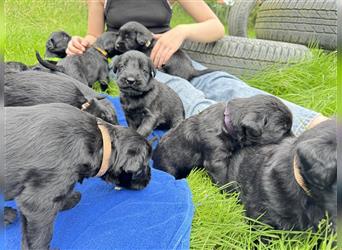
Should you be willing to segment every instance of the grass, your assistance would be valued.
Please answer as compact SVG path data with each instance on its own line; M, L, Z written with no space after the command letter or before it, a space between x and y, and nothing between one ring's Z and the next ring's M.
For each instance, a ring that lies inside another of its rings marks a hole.
M201 171L195 171L187 178L193 194L193 201L196 207L191 236L191 249L250 249L254 247L258 249L284 249L305 250L313 249L318 240L323 240L320 249L337 249L331 245L336 239L336 234L329 234L323 220L321 228L321 236L307 232L290 232L276 231L265 225L245 218L243 208L238 202L237 194L230 195L222 194L218 188L212 185L207 175ZM5 5L6 31L5 50L5 61L15 60L30 64L35 64L34 50L44 51L44 44L51 31L62 29L73 35L84 35L86 31L86 23L87 9L84 1L78 0L49 0L43 1L33 0L6 0ZM287 67L280 68L275 66L251 78L244 80L251 85L269 92L288 100L330 116L336 113L336 53L327 54L312 48L313 58L309 60ZM177 6L174 10L174 16L171 23L173 27L178 23L192 23L191 19ZM115 84L111 84L107 93L118 96L118 90Z

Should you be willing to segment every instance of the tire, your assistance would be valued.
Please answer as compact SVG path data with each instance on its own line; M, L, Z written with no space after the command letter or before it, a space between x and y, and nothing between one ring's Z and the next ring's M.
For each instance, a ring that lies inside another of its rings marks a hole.
M295 43L307 45L318 43L318 45L322 48L330 50L336 50L337 46L337 1L341 0L265 0L260 8L257 16L255 29L257 38Z
M236 0L233 6L230 8L228 18L228 27L229 35L243 37L247 37L248 25L248 19L250 15L250 14L256 5L256 0Z
M295 63L307 58L311 57L311 52L306 46L294 44L279 42L256 39L251 39L240 37L227 36L222 39L214 43L207 44L188 41L184 43L183 48L193 60L197 61L212 69L225 71L236 76L240 76L249 77L259 72L276 63L281 64Z

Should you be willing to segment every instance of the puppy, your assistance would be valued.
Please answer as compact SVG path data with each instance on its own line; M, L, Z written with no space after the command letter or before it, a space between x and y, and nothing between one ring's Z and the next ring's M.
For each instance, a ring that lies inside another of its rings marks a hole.
M62 31L58 31L50 34L49 38L46 43L45 58L50 62L56 64L59 59L66 57L66 53L65 51L67 47L68 43L71 39L71 36L66 33L67 32ZM26 65L23 63L19 62L9 61L10 62L6 62L5 72L8 73L15 73L32 69L33 70L44 70L44 68L39 64L34 65L30 66Z
M53 71L58 71L66 74L70 76L91 87L92 87L95 82L99 81L101 85L102 90L106 89L109 81L108 76L109 71L108 66L108 59L112 57L116 54L115 43L117 35L113 32L104 32L96 41L93 46L88 49L81 55L75 55L66 57L62 60L58 61L56 65L47 61L42 59L38 52L36 52L36 56L40 64L45 67Z
M31 68L23 63L12 61L7 61L9 62L5 62L5 73L15 73L28 70Z
M137 51L130 51L116 57L113 63L113 70L117 77L117 83L120 89L120 99L129 127L136 129L138 133L144 136L148 136L155 128L163 128L168 129L177 126L184 118L184 109L181 101L177 94L170 88L154 79L155 73L155 69L150 58L141 52Z
M334 227L336 223L336 198L337 194L336 187L337 170L336 131L336 120L331 120L322 123L315 127L306 131L298 138L292 137L285 138L279 143L263 146L254 146L245 148L235 153L230 161L227 182L234 182L240 193L241 202L245 205L246 215L255 219L259 217L261 221L270 225L277 229L292 230L305 230L311 228L317 230L320 221L327 212Z
M71 36L65 32L63 31L57 31L51 33L46 43L45 59L53 63L56 63L61 59L67 56L66 54L66 50L69 42L71 40Z
M81 83L75 84L76 80L59 75L44 72L32 71L28 71L15 74L6 75L5 80L5 106L29 106L47 103L65 103L71 105L113 124L118 124L118 123L115 111L109 102L90 88ZM83 90L87 88L87 92Z
M116 42L115 49L123 53L130 50L137 50L142 52L149 56L156 42L153 39L152 33L144 26L137 22L132 21L125 24L119 29L119 33ZM178 76L185 79L189 81L194 78L214 71L209 69L201 70L196 70L193 66L190 59L186 53L179 48L172 56L167 63L163 66L162 70L167 73L173 75Z
M242 147L252 145L262 145L276 142L285 136L291 134L292 118L291 112L280 100L275 97L267 95L257 95L249 98L239 98L231 100L227 104L219 103L211 106L197 115L190 117L184 121L175 128L169 131L161 140L153 154L154 167L169 173L178 179L187 177L191 170L195 167L204 167L209 174L213 182L219 186L226 184L229 162L233 152Z
M133 129L112 125L76 108L66 104L57 103L53 104L45 104L27 107L5 107L5 113L6 117L5 146L6 173L5 200L15 199L19 209L22 226L22 249L48 249L52 237L54 220L59 210L74 207L79 200L73 189L77 182L81 183L84 179L97 176L109 183L136 190L140 190L148 185L150 178L150 172L149 161L151 153L151 145Z

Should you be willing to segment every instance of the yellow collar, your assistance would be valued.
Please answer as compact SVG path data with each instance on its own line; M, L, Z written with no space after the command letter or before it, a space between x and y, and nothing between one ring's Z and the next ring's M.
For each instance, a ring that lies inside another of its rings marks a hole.
M98 47L94 47L97 51L101 53L104 57L108 58L108 53L104 50Z

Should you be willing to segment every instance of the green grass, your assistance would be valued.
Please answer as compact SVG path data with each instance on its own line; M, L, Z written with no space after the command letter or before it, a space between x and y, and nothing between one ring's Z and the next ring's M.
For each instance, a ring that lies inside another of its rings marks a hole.
M194 216L191 238L191 249L254 249L275 249L273 250L285 249L312 250L316 244L318 239L324 239L320 249L333 249L332 244L336 239L336 234L330 234L325 222L323 220L320 228L320 232L323 237L311 232L287 232L274 230L268 226L256 221L249 219L247 220L244 215L243 208L238 202L237 193L228 195L221 192L217 187L213 186L208 176L202 171L192 171L188 179L193 195L193 199L196 209L195 218Z
M318 234L313 234L309 232L286 232L276 231L260 223L249 220L244 217L243 207L238 204L237 194L230 195L222 194L218 188L212 185L207 175L200 171L195 171L187 178L193 194L193 201L196 207L191 236L191 249L250 249L254 246L258 249L285 249L308 250L313 248L319 238ZM37 63L33 52L38 49L42 54L44 50L44 44L51 31L62 29L72 34L84 35L86 31L86 21L87 11L85 3L78 0L49 0L43 1L21 0L7 0L5 7L6 29L5 52L5 61L13 60L31 64ZM313 49L313 59L287 67L280 68L275 66L259 74L244 80L251 85L269 92L288 100L309 108L313 109L326 115L334 115L336 108L336 53L327 54ZM324 221L321 228L323 242L320 249L337 249L331 245L336 239L336 234L328 234ZM175 7L172 22L172 26L182 23L189 23L194 22L179 7ZM107 94L118 95L118 89L115 84L111 84ZM259 240L266 237L269 243Z
M337 79L336 80L337 71L336 73L337 57L335 52L327 54L322 51L323 50L312 49L313 58L304 61L288 67L280 68L276 65L263 72L259 73L250 79L245 79L245 81L254 87L262 89L275 95L300 105L322 113L325 115L330 116L336 113Z

